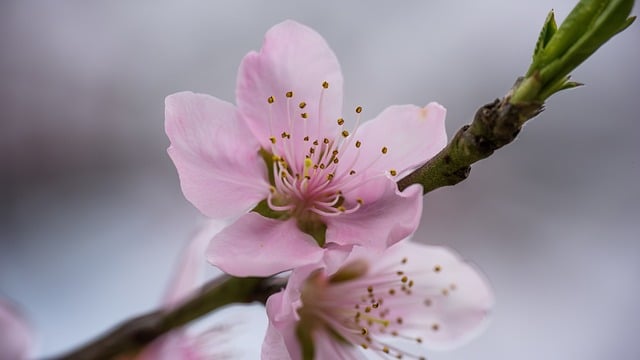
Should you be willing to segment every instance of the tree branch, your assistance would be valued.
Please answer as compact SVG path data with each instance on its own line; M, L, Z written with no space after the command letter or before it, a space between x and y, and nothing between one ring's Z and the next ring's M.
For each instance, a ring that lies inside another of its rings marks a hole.
M239 278L223 275L204 285L200 291L176 307L166 310L160 309L134 318L124 322L80 348L55 359L66 360L111 359L121 355L135 353L162 335L168 332L223 306L234 303L245 303L258 302L265 303L267 298L272 294L278 291L284 286L286 279L280 278Z
M543 104L537 101L515 104L510 103L510 94L501 99L485 105L478 109L471 124L459 129L447 146L425 164L398 182L399 189L403 190L410 185L417 183L422 184L424 194L443 186L455 185L468 177L471 164L488 157L496 150L513 141L521 130L523 124L540 113L543 109ZM515 89L521 81L517 81Z

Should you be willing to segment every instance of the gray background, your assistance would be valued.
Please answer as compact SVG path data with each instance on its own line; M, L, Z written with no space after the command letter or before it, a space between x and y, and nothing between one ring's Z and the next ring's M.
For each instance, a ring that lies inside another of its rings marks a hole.
M123 1L3 1L0 5L0 164L1 168L0 293L20 303L38 332L38 355L54 354L77 345L124 318L157 306L180 248L196 226L198 214L181 196L175 171L165 151L168 143L163 131L163 98L178 90L202 91L233 102L237 66L245 53L260 46L265 30L288 17L309 25L323 35L340 58L345 78L345 113L362 104L365 118L373 117L387 105L405 103L425 104L434 99L448 107L447 127L450 134L470 120L477 107L505 93L517 76L526 70L537 33L548 11L554 7L559 18L566 16L574 1L481 1L323 2L269 1L203 2ZM450 245L481 268L492 281L498 302L489 327L479 338L452 352L431 354L430 359L639 359L640 311L638 307L640 263L639 125L637 111L640 88L640 27L636 23L574 72L574 78L588 86L559 94L547 103L548 110L527 125L517 141L474 167L470 179L454 188L441 189L425 197L424 218L416 238L429 243Z

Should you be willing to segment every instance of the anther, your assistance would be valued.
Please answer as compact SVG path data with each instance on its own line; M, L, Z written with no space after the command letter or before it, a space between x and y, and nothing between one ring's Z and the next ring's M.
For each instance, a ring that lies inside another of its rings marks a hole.
M362 112L362 108L363 107L359 106L358 107L357 106L355 110L357 114L358 112L358 114Z
M325 90L326 89L329 87L329 83L326 81L325 80L322 84L322 86Z
M361 331L361 333L363 336L368 334L368 330L366 328L362 328Z
M391 169L389 172L391 176L395 176L397 175L397 171L395 169Z
M272 136L269 138L271 143L274 144L276 143L276 138Z
M431 328L432 328L433 331L438 331L439 329L439 325L436 323L434 323Z
M434 272L439 273L441 270L442 269L440 265L436 265L434 268Z
M330 142L328 138L324 138L323 141L324 144L329 144L329 142Z
M309 136L306 136L302 139L305 141L309 141Z
M347 137L349 136L349 132L347 130L343 130L342 132L342 136L346 138Z
M291 91L289 91L285 94L287 98L292 98L293 96L293 92Z
M356 199L358 200L356 200L358 204L362 205L364 203L363 199L359 198Z
M382 154L387 154L388 150L389 149L385 146L384 148L383 146L381 150Z
M308 116L308 114L306 113L302 113L300 114L302 118L306 119Z
M273 96L269 96L267 100L269 104L273 104L275 100L275 98Z
M359 140L355 142L355 144L356 148L360 148L362 144L361 141L360 142Z
M356 171L355 170L351 170L349 173L349 175L355 175L356 173Z
M313 161L309 158L305 158L304 163L304 177L307 178L309 177L309 170L312 166L313 165Z
M306 107L306 103L304 102L300 102L299 104L299 108L302 109L304 109Z
M337 118L337 124L341 126L344 124L344 120L343 118L339 118L338 120Z

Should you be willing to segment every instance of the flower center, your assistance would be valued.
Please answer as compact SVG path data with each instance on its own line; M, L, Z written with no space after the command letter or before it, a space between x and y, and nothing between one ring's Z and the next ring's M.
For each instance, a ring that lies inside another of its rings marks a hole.
M337 135L330 137L322 137L322 126L323 116L322 111L324 94L330 86L324 81L321 91L317 114L306 113L307 102L295 100L293 91L285 92L286 128L277 135L273 127L272 107L276 102L276 97L270 96L267 100L269 107L269 120L271 132L269 139L271 160L272 182L267 200L268 206L275 211L286 212L297 217L304 217L304 212L310 212L320 216L334 216L356 212L365 202L360 198L351 198L345 195L364 182L357 175L354 166L358 161L362 141L356 140L352 134L344 128L345 121L342 117L336 120L340 128ZM362 108L356 107L356 130L359 124ZM343 161L343 155L348 151L353 152L347 161ZM387 146L380 150L380 157L388 152ZM365 170L373 164L360 168ZM391 175L395 175L395 170L390 170Z

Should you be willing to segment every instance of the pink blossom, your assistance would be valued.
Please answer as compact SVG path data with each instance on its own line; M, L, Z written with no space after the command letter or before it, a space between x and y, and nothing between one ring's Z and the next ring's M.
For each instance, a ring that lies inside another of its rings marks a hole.
M19 360L28 359L34 346L32 333L25 321L14 306L6 300L0 299L0 360Z
M335 252L321 267L311 265L295 269L285 290L270 297L266 305L270 323L262 349L262 359L365 359L374 354L383 359L426 359L426 349L451 347L477 333L485 321L493 303L492 292L483 277L471 266L447 249L404 241L380 254L366 248L357 247L346 257Z
M242 60L237 81L236 106L208 95L185 92L170 95L166 100L166 131L171 142L168 152L176 166L184 196L207 216L214 218L231 218L235 221L213 239L208 250L208 261L234 276L264 276L319 261L328 245L360 245L383 249L410 235L418 225L422 208L421 188L416 184L400 192L395 182L403 174L428 160L446 144L444 124L446 110L435 102L423 107L411 105L391 106L373 119L360 125L361 107L354 112L355 126L350 132L342 115L343 80L337 59L322 37L309 28L292 21L285 21L267 31L261 52L251 52Z

